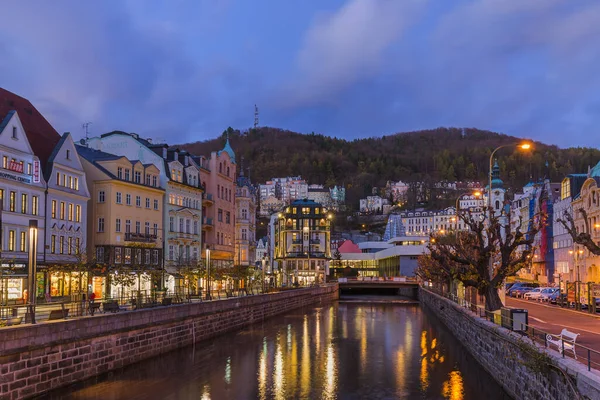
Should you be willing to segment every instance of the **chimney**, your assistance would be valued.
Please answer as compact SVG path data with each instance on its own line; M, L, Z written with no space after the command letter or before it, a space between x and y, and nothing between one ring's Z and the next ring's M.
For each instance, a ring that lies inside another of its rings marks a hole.
M153 142L152 143L152 138L148 138L146 139L148 143L152 144Z

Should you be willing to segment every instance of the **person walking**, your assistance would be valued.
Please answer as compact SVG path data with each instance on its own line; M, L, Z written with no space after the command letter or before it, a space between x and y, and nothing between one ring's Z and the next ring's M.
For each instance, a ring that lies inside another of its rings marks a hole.
M89 296L89 311L92 316L94 315L95 309L94 305L95 297L96 297L94 292L91 292Z

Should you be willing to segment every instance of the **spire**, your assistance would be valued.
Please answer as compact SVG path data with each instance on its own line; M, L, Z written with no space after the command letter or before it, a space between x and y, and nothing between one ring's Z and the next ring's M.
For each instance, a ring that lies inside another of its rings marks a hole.
M494 163L494 165L492 169L492 188L494 189L499 188L499 189L503 188L503 182L500 178L500 168L496 159Z

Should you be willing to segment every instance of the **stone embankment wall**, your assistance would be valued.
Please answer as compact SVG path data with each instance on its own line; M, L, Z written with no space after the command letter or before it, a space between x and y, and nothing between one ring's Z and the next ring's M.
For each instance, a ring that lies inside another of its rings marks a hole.
M338 299L339 294L337 284L328 284L327 286L201 303L194 303L112 314L106 314L93 317L0 329L0 399L23 399L161 354L172 350L262 321L270 317L295 309Z
M563 358L556 352L547 350L540 346L532 345L531 340L525 339L519 334L508 330L476 316L447 299L422 288L419 294L420 302L435 314L474 357L506 391L511 396L516 399L572 400L577 398L600 399L600 375L595 371L589 372L583 364L569 358ZM552 364L549 368L548 361Z

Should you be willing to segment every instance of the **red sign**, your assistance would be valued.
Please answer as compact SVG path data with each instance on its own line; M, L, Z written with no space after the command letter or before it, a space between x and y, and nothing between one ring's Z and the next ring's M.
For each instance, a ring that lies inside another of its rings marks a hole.
M14 160L11 160L8 166L8 169L19 173L23 173L23 163L18 162Z
M37 160L36 159L33 163L33 182L35 183L39 183L40 181L40 162Z

